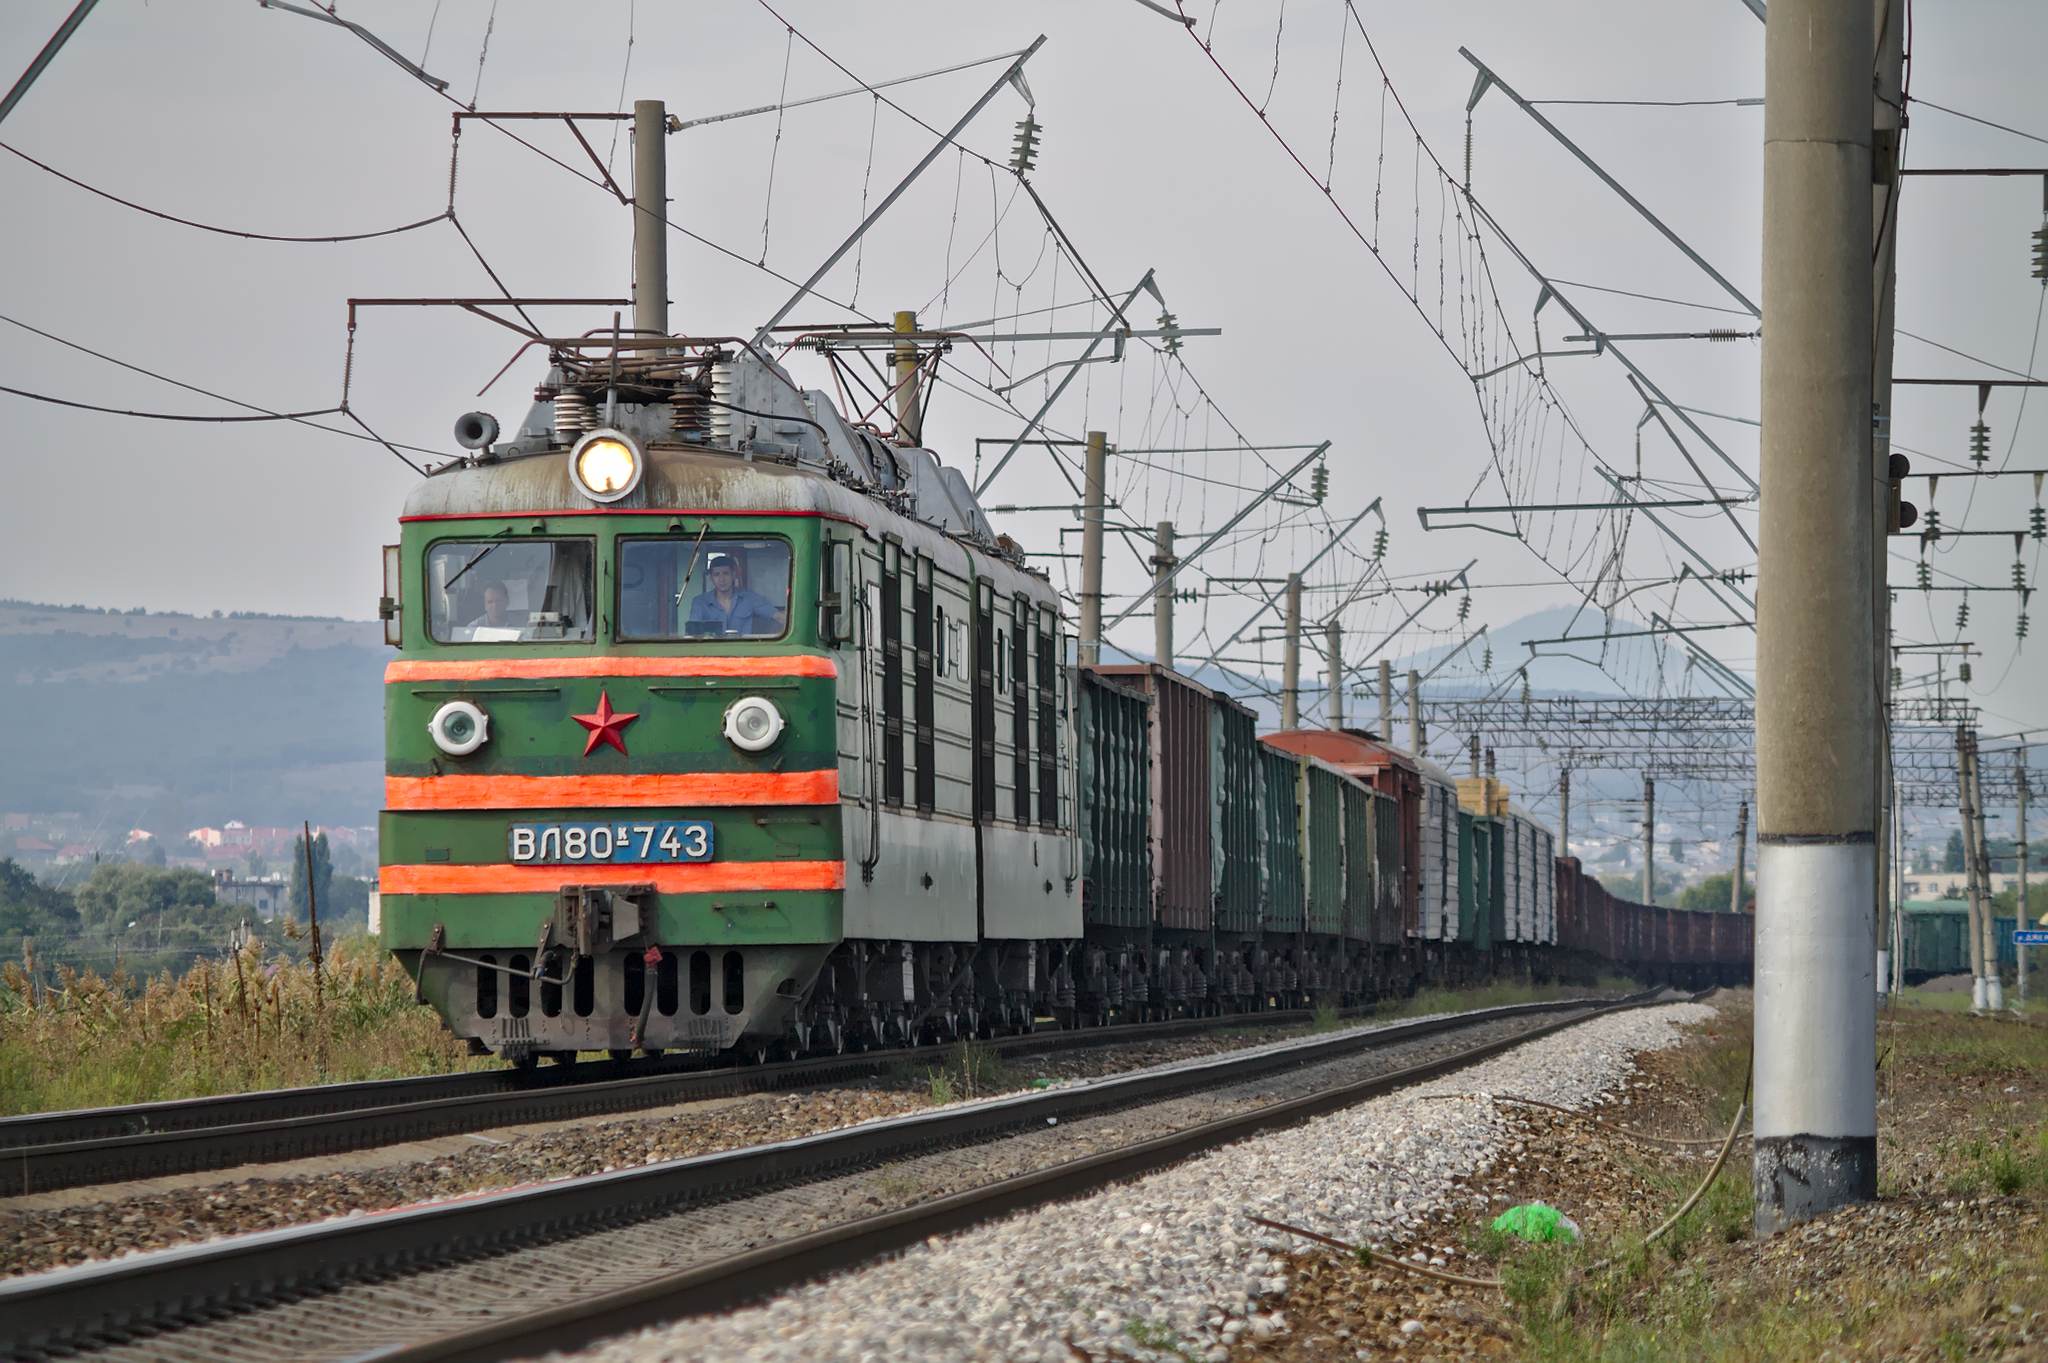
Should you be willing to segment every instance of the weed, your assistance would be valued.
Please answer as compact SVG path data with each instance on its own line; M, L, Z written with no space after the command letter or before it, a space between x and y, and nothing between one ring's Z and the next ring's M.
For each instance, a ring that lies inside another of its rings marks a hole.
M923 1186L921 1180L912 1175L898 1173L880 1175L875 1182L876 1188L893 1199L901 1200L909 1198L921 1190Z
M117 968L110 977L60 966L54 986L36 986L11 962L0 966L0 1114L187 1098L235 1091L457 1071L498 1063L469 1056L432 1010L415 1003L412 981L389 954L361 935L336 942L328 952L317 992L311 966L255 944L221 959L200 959L184 975L135 978Z
M990 1045L962 1039L943 1066L925 1071L920 1077L929 1085L930 1102L937 1104L978 1097L1022 1087L1024 1082L1020 1076L1003 1064L1000 1054Z
M1132 1318L1124 1325L1124 1332L1140 1346L1192 1360L1194 1356L1187 1348L1184 1338L1171 1328L1148 1321Z

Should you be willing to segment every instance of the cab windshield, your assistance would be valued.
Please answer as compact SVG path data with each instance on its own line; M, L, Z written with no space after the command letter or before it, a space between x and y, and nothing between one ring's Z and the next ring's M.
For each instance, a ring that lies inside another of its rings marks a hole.
M593 550L590 540L497 540L443 541L430 547L427 564L430 636L441 643L493 643L531 641L587 641L592 638L591 583Z
M786 539L711 538L707 536L624 540L620 549L620 634L625 638L656 639L780 638L787 633L792 553Z

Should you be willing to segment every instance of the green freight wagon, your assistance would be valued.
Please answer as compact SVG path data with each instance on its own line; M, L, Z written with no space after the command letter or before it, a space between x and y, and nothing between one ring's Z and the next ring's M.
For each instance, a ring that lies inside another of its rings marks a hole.
M1083 916L1086 923L1142 930L1151 919L1152 855L1150 820L1150 697L1085 668L1078 672L1080 750L1084 756L1079 773L1083 876Z
M1263 927L1268 934L1290 934L1305 931L1301 788L1307 760L1260 743L1258 753L1261 782L1259 809L1264 831L1263 894Z

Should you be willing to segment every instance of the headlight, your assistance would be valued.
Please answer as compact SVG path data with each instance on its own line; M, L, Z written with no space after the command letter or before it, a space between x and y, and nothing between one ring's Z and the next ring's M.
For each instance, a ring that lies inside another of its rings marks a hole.
M645 459L636 442L625 433L612 429L599 429L583 435L570 452L570 467L573 479L584 494L596 501L610 503L624 498L637 488L643 476Z
M428 725L429 733L438 747L450 756L465 756L477 750L488 738L488 715L469 701L450 701L439 708Z
M747 696L738 701L725 713L724 734L729 741L742 750L752 752L762 751L774 743L784 728L784 720L779 710L771 701L759 696Z

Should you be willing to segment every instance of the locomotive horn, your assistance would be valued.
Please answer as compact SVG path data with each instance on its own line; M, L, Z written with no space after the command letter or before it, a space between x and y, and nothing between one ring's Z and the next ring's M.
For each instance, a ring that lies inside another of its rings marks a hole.
M486 450L498 439L499 426L495 417L488 413L478 411L465 414L456 421L454 428L455 439L463 448Z

